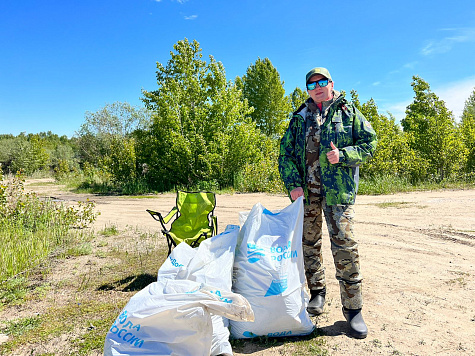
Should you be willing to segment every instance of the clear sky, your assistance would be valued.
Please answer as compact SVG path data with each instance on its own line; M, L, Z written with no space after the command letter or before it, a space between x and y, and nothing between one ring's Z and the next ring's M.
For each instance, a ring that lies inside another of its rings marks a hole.
M337 90L357 90L362 103L373 97L382 113L390 112L399 120L404 117L405 107L414 99L411 84L413 74L422 77L459 120L465 102L475 88L475 1L407 0L391 1L377 0L303 1L273 0L0 0L0 133L35 133L49 130L56 134L72 136L84 121L85 113L97 111L109 103L119 101L142 107L141 90L157 89L155 74L157 61L165 65L176 42L185 38L199 41L205 60L210 55L224 64L228 81L245 74L247 67L260 58L269 58L279 72L288 94L298 86L304 89L306 72L317 65L329 68Z

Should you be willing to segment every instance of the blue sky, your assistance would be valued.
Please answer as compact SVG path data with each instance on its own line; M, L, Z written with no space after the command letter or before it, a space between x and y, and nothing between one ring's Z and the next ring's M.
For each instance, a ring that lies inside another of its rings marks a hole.
M224 64L228 81L245 74L247 67L260 58L269 58L279 72L288 94L299 85L303 90L305 73L317 65L330 69L336 89L348 91L355 89L363 103L373 97L382 113L389 111L399 120L404 117L405 107L414 99L411 84L413 74L422 77L453 112L456 119L460 117L465 102L475 88L475 5L474 1L406 0L393 1L359 0L322 1L254 0L41 0L0 0L0 133L35 133L49 130L56 134L72 136L84 121L85 113L97 111L109 103L119 101L142 107L141 90L153 90L157 87L155 78L156 62L166 64L175 43L186 38L199 41L205 60L210 55Z

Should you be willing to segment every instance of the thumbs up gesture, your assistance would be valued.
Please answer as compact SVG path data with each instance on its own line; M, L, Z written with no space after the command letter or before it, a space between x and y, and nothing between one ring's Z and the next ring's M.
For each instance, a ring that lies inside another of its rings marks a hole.
M335 164L339 162L339 150L331 141L331 143L330 145L332 150L326 153L328 159L331 164Z

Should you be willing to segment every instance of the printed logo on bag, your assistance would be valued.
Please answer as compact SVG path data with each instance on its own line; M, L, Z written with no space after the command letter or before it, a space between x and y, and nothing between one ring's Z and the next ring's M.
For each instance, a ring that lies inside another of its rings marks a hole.
M216 294L222 302L228 303L232 303L232 300L224 297L222 297L221 292L218 290L214 291L210 291L210 293Z
M281 246L274 246L270 248L270 252L272 256L272 260L277 261L282 261L282 260L295 258L298 256L297 251L297 250L292 251L291 248L291 241L287 241L289 242L285 245Z
M247 258L249 263L254 263L258 261L263 257L265 256L264 249L257 246L256 244L248 243L247 246L248 250L247 251Z
M243 335L244 337L253 338L259 336L249 331L245 331L244 333L243 331Z
M118 318L117 318L109 331L114 334L118 336L119 339L123 340L128 343L135 347L141 348L143 346L144 340L140 339L135 335L141 328L140 324L134 325L131 321L127 321L127 310L120 314ZM131 329L136 329L135 331Z
M292 331L290 330L287 331L277 332L272 333L268 333L267 337L280 337L292 335Z
M266 250L268 250L267 252L270 256L272 261L280 262L280 261L288 259L297 258L298 256L297 250L291 250L291 240L285 245L280 246L262 247L257 245L253 243L247 243L247 258L249 263L254 263L258 261L266 255Z
M177 267L181 267L184 265L179 263L176 260L176 259L169 257L171 262L173 266L179 268Z
M271 284L264 297L273 296L282 294L287 288L288 286L288 282L287 277L282 279L272 281Z

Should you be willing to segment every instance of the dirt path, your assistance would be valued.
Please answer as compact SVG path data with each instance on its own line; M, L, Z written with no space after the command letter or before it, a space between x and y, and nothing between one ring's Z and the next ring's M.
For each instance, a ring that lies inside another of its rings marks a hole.
M324 237L324 258L327 274L328 292L326 312L315 320L317 326L325 332L330 353L336 355L364 355L368 354L391 355L475 355L475 190L438 191L376 196L359 196L355 207L356 213L355 234L359 242L362 268L364 276L364 316L369 328L369 334L366 340L356 340L346 336L328 238ZM158 231L159 225L144 211L149 208L167 213L175 203L175 195L167 194L139 198L78 195L58 190L56 186L30 186L41 194L67 201L84 200L89 197L97 202L97 210L101 213L94 226L99 229L112 224L120 229L130 226L149 231ZM288 197L262 194L234 194L217 196L217 213L220 233L229 224L239 224L238 212L250 210L258 201L269 210L281 209L289 204ZM257 351L251 348L240 355L281 355L280 346Z

